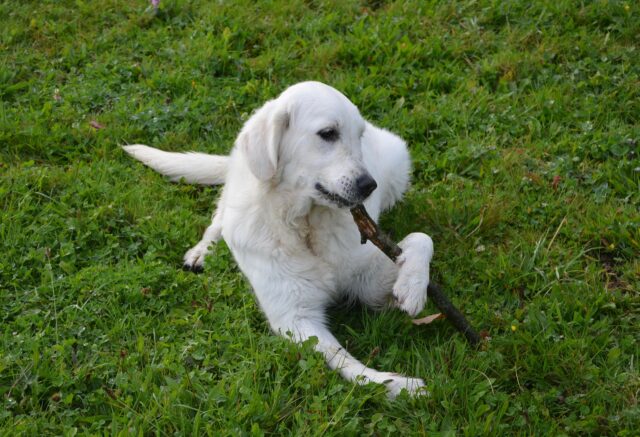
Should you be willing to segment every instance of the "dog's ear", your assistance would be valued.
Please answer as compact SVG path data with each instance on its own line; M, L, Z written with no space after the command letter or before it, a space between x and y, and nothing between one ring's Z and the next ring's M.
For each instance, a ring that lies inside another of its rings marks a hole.
M277 100L271 100L254 113L250 119L246 122L237 139L237 144L242 150L247 160L251 171L260 181L269 181L276 175L281 141L283 134L289 123L289 117L288 112L284 110Z

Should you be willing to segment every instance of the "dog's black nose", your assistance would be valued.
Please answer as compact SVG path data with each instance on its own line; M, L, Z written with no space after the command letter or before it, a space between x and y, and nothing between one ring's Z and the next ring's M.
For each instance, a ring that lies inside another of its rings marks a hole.
M358 193L362 198L367 198L377 187L377 182L368 174L366 173L359 176L356 180L356 185Z

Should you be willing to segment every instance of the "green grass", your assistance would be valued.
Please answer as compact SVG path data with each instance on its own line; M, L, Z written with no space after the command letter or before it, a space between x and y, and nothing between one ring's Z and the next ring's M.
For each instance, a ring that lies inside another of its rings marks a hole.
M640 5L633 1L397 1L218 2L163 0L156 15L145 1L16 1L0 3L0 434L223 435L638 435L640 384ZM119 144L141 142L165 149L227 153L247 114L291 84L313 78L342 89L371 121L398 133L408 141L414 161L413 186L403 202L383 218L383 226L398 238L417 229L431 234L436 246L432 274L479 329L486 330L492 339L476 352L445 321L417 328L399 311L374 313L360 307L332 311L332 329L356 356L376 368L423 377L431 396L388 401L381 386L353 386L328 369L309 344L299 347L271 335L245 281L223 243L208 260L204 276L180 271L182 253L197 241L209 218L218 190L169 183L124 155Z

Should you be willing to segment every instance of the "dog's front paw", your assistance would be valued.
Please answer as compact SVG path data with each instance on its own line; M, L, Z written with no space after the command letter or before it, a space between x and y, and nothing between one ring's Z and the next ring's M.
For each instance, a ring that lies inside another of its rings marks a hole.
M399 245L403 251L397 261L399 267L398 276L393 287L393 296L397 307L408 313L412 317L418 314L425 306L427 299L427 289L429 282L429 264L431 260L433 252L433 244L431 240L427 235L420 233L412 233L405 238Z
M400 394L402 390L407 390L407 393L411 396L428 395L424 381L422 379L418 378L405 377L397 374L389 374L389 378L384 383L387 389L387 394L389 398L394 399Z
M405 263L399 271L398 277L393 288L393 295L396 306L413 317L417 315L425 306L427 299L427 287L429 283L429 265L410 266Z
M198 244L189 250L185 253L184 258L183 269L187 271L191 271L195 273L199 273L203 272L204 259L208 252L208 249Z

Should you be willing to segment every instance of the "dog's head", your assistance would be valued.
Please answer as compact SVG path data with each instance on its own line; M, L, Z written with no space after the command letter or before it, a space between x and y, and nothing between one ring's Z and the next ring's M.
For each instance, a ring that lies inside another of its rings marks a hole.
M237 145L242 151L253 175L261 181L272 183L296 193L308 197L316 203L334 207L351 207L364 201L376 188L376 183L367 170L363 162L361 141L366 123L355 106L342 94L333 88L318 82L303 82L288 88L277 98L266 103L247 121L238 138Z

